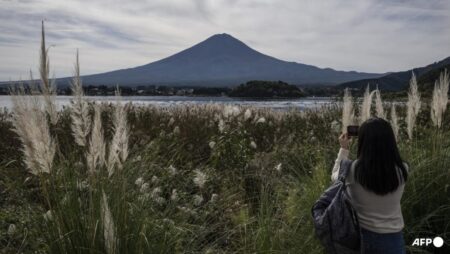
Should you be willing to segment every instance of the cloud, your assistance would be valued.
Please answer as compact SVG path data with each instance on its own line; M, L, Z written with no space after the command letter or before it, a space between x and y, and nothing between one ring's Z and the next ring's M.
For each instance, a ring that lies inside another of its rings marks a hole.
M450 52L450 2L445 0L367 0L353 1L331 0L318 1L310 0L163 0L130 0L126 1L112 0L36 0L32 1L0 0L0 80L25 78L30 69L37 70L40 26L40 20L46 19L47 42L52 46L50 53L52 69L58 77L71 75L75 51L79 48L83 75L142 65L168 56L193 45L216 33L228 33L263 53L285 60L342 70L353 70L371 72L397 71L425 65L447 57Z

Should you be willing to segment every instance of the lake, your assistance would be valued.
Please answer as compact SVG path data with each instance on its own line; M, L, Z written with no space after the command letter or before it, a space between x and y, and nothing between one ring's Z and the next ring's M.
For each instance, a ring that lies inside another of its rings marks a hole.
M334 103L334 99L327 97L308 97L297 99L286 99L281 100L269 99L263 100L247 99L224 97L202 97L180 96L122 96L122 101L140 105L152 105L162 107L198 105L199 104L227 104L265 108L279 109L284 110L292 108L301 109L315 108L329 104ZM115 96L86 96L87 99L92 101L111 102L115 101ZM12 106L11 97L7 95L0 96L0 108L11 108ZM59 107L69 105L72 98L72 96L57 96L56 101Z

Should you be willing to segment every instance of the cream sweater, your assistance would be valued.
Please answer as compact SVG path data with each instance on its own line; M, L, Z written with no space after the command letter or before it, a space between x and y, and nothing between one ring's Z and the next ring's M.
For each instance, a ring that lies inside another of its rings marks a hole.
M404 224L400 203L400 202L404 189L404 184L401 184L394 192L381 196L365 189L365 188L355 181L354 177L355 163L353 163L350 171L346 179L347 192L358 215L359 222L361 227L368 230L379 233L392 233L402 231ZM331 178L333 182L337 180L341 160L348 158L349 151L341 148L339 151L332 173Z

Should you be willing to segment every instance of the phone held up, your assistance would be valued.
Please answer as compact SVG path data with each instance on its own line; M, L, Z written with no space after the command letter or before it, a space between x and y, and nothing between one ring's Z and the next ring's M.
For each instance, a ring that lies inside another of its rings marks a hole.
M358 132L359 126L355 125L350 125L348 126L347 127L347 135L350 137L356 137L358 136Z

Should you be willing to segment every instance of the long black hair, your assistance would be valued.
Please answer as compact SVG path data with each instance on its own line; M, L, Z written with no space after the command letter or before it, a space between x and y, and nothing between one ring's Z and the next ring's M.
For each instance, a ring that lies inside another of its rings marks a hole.
M383 119L379 118L372 118L367 120L360 126L358 136L358 148L357 155L358 159L355 168L355 179L366 189L380 195L385 195L396 190L401 183L407 181L407 171L404 165L399 152L394 134L390 123Z

